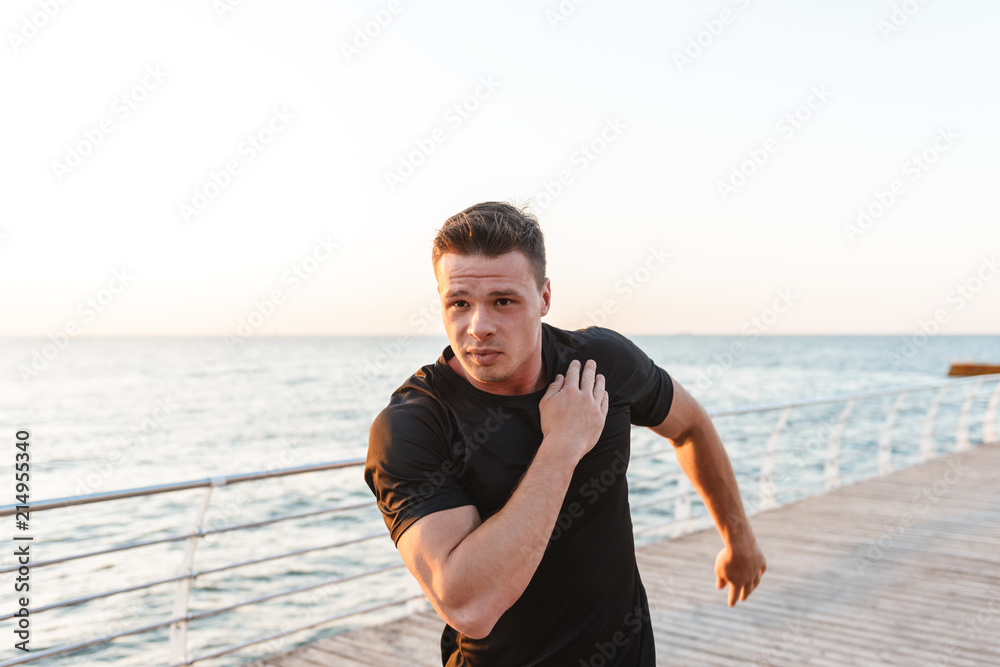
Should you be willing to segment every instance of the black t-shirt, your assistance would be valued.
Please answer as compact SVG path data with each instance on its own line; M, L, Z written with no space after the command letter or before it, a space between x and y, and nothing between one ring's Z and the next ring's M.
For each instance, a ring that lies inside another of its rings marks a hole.
M630 425L655 426L664 421L674 396L670 376L627 338L612 330L595 326L573 332L542 322L542 358L548 382L566 371L571 360L595 359L597 371L605 376L610 403L601 439L578 463L545 554L522 596L502 615L487 638L472 639L446 625L441 640L444 666L590 666L643 667L656 665L648 602L637 570L625 475L630 453ZM480 390L456 373L447 362L454 354L449 344L435 364L424 366L399 387L371 426L365 475L394 542L419 518L441 510L474 504L483 521L503 507L531 462L543 438L538 403L548 387L524 396L503 396Z

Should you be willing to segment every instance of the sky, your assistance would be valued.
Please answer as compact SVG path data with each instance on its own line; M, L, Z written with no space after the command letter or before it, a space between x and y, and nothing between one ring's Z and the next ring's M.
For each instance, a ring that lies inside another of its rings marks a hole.
M1000 48L995 37L1000 5L985 1L851 0L821 4L777 0L669 3L576 1L480 3L381 0L374 2L225 0L69 3L7 0L0 11L0 88L4 93L0 181L0 336L443 335L430 256L432 238L446 218L477 202L500 200L530 206L545 234L553 302L545 321L571 330L597 323L630 334L812 334L908 334L933 325L946 334L1000 333L1000 230L996 182L1000 166Z

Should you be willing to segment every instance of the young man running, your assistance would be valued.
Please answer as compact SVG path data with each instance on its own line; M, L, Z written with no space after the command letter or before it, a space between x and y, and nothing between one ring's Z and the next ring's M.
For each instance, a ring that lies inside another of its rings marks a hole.
M399 387L371 426L365 476L403 560L446 625L440 639L444 666L655 666L655 653L648 601L637 569L625 474L629 458L631 425L645 426L671 441L681 468L703 500L725 544L714 565L719 589L729 584L729 606L746 599L759 583L767 565L747 520L730 461L708 414L685 390L624 335L600 326L570 332L540 321L550 308L551 284L545 273L544 239L536 219L509 204L490 202L473 206L447 220L434 239L432 258L449 344L435 364L424 366Z

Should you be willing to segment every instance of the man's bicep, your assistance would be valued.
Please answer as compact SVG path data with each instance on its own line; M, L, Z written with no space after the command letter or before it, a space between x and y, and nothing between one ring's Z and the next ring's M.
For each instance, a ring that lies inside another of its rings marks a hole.
M427 514L409 525L399 537L396 544L399 552L408 569L415 578L439 614L445 616L443 600L446 590L444 577L446 564L453 550L481 524L481 518L475 505L466 505Z
M699 404L676 379L671 378L673 389L673 395L670 409L663 421L657 425L649 426L650 430L678 444L691 429L695 427L704 414L704 410Z

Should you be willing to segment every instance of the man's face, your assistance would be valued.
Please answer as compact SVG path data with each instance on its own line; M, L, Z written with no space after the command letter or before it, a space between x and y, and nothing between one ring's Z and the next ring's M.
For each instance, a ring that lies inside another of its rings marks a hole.
M540 342L541 318L548 312L550 300L550 285L547 277L541 293L537 288L529 260L521 251L513 251L494 258L477 255L468 256L449 252L441 256L435 268L444 324L451 347L464 373L457 371L474 385L490 383L478 388L498 394L531 394L542 371Z

